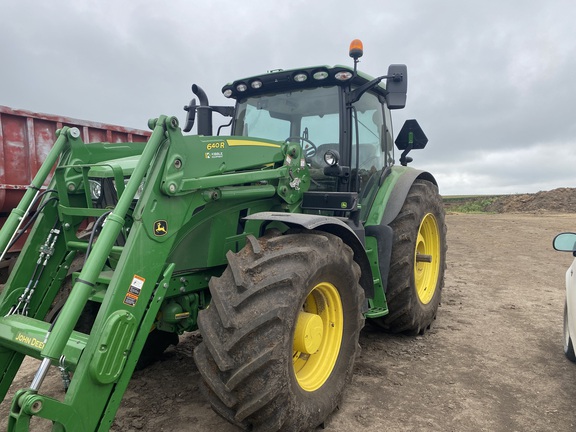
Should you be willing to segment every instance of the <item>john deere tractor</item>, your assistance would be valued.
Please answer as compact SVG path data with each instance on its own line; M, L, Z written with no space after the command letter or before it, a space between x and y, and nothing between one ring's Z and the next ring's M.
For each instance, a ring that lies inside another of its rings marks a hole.
M410 150L423 149L428 140L414 119L406 122L393 142L391 111L406 106L407 66L391 64L386 75L374 79L356 70L363 49L357 40L350 47L354 66L323 66L274 71L233 82L223 87L223 94L234 101L233 107L211 106L205 93L197 85L192 88L198 99L187 106L186 132L196 124L197 135L183 134L176 117L161 116L148 122L153 134L147 143L83 143L79 129L64 127L57 132L58 139L18 207L11 214L0 234L0 250L7 250L27 227L29 237L0 297L0 391L4 397L26 355L42 360L29 386L14 393L8 421L8 431L27 431L34 416L52 422L54 431L108 431L134 369L153 361L184 332L200 331L202 341L193 352L205 396L219 415L242 428L257 431L305 431L322 424L338 405L352 373L360 332L366 319L384 331L421 334L435 319L443 284L446 245L444 212L436 181L430 173L408 167ZM61 375L64 389L59 398L42 393L43 380L50 373ZM231 135L213 134L213 113L230 117ZM401 152L399 165L394 164L394 142ZM54 172L48 188L41 186Z

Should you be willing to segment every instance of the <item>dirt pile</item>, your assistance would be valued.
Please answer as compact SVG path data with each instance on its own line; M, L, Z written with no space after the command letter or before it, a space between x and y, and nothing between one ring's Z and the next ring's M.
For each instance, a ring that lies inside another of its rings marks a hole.
M559 188L549 191L541 191L537 193L500 196L495 198L491 204L487 205L486 211L500 213L510 213L527 212L532 213L545 212L568 213L576 213L576 188Z

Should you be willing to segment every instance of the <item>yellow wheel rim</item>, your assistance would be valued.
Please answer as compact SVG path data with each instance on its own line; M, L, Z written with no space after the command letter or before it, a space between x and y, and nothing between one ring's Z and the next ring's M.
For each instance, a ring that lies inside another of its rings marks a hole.
M440 269L440 246L441 240L437 222L435 216L428 212L423 219L419 228L415 251L414 270L414 274L416 290L419 300L424 304L428 304L432 299L436 290Z
M324 384L331 374L338 358L344 327L343 310L340 295L336 287L329 282L321 282L314 287L308 295L298 316L294 334L293 353L293 365L296 378L298 383L303 390L312 392L318 389Z

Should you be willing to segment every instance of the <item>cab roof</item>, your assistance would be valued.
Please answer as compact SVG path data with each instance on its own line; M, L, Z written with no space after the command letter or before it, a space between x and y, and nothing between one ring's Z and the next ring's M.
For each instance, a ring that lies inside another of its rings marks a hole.
M222 89L224 96L238 100L251 96L317 87L337 86L360 86L372 80L373 77L358 71L354 75L354 69L348 66L337 65L333 66L317 66L286 70L274 70L267 73L237 80L227 84ZM372 89L383 96L387 94L385 85L382 81Z

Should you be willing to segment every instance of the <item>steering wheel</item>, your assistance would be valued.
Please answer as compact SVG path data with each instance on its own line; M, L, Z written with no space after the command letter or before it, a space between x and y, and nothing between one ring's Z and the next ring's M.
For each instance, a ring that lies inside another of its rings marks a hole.
M286 143L294 141L298 141L298 142L302 141L305 145L301 147L303 147L303 151L305 155L306 158L310 158L316 155L317 150L317 146L311 141L307 138L302 137L298 136L293 136L295 137L288 137L284 142Z

